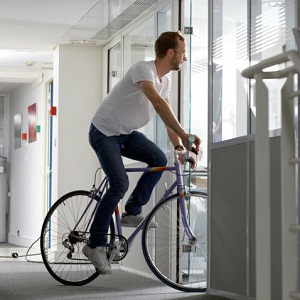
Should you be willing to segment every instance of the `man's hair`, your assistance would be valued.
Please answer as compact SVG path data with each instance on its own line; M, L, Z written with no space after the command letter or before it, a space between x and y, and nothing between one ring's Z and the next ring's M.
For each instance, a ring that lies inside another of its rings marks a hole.
M183 41L185 40L180 31L174 32L169 31L161 34L158 38L155 43L155 53L157 58L161 58L165 57L166 54L168 49L177 49L178 45L178 40Z

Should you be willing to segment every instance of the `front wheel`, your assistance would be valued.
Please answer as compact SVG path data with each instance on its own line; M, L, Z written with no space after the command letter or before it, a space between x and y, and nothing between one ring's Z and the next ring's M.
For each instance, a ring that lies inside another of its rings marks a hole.
M47 214L43 223L41 232L40 245L42 258L45 265L50 274L59 282L66 285L75 285L77 286L87 284L100 275L93 265L87 259L82 252L82 248L85 244L90 234L89 229L96 206L100 199L89 191L77 190L69 193L61 197L51 208ZM111 240L115 233L113 220L112 218L108 236Z
M142 247L145 259L148 265L152 271L161 281L175 289L186 292L205 292L207 284L207 197L205 193L194 191L190 191L185 197L185 204L187 215L187 221L196 238L196 241L190 241L184 229L179 202L179 195L172 195L158 205L154 207L148 216L143 230L142 239ZM150 222L156 222L159 226L154 229L150 228Z

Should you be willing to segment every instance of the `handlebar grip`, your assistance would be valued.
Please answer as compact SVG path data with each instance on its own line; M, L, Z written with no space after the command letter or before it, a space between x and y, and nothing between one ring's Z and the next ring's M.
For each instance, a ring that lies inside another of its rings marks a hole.
M195 137L193 136L189 136L188 140L188 144L191 149L191 153L192 152L196 155L198 155L198 151L194 148L196 147L192 147L193 144L195 140Z
M195 142L195 137L192 135L191 134L188 138L188 144L191 149L191 153L192 152L197 155L198 155L198 152L195 147L192 147L194 142Z
M190 148L193 144L195 140L195 137L193 136L189 136L188 139L188 144Z

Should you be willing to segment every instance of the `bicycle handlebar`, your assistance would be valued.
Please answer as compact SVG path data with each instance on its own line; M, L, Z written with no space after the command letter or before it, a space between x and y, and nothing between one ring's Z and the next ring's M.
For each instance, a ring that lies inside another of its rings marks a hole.
M177 161L180 161L183 165L185 161L186 162L190 163L191 167L194 169L196 167L198 158L197 160L198 151L194 150L196 149L194 148L190 150L192 151L185 150L187 151L181 151L175 150L176 158L177 156ZM190 155L190 152L195 153L193 154L197 156L196 157L192 157L194 156Z

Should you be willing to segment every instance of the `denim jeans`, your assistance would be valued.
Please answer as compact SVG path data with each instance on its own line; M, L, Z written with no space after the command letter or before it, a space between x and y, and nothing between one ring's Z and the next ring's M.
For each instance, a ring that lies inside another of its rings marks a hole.
M95 128L92 123L89 133L89 140L92 147L96 153L103 169L109 180L109 188L103 196L90 229L91 236L88 243L91 248L106 245L107 241L106 235L108 230L111 217L118 203L124 196L128 189L129 185L128 177L123 163L122 156L146 163L150 167L163 166L167 166L167 158L163 151L143 134L137 131L134 131L127 135L123 135L107 137ZM161 177L163 172L147 172L142 174L135 188L129 198L125 206L125 211L132 215L140 214L142 210L142 206L147 203L155 186Z

